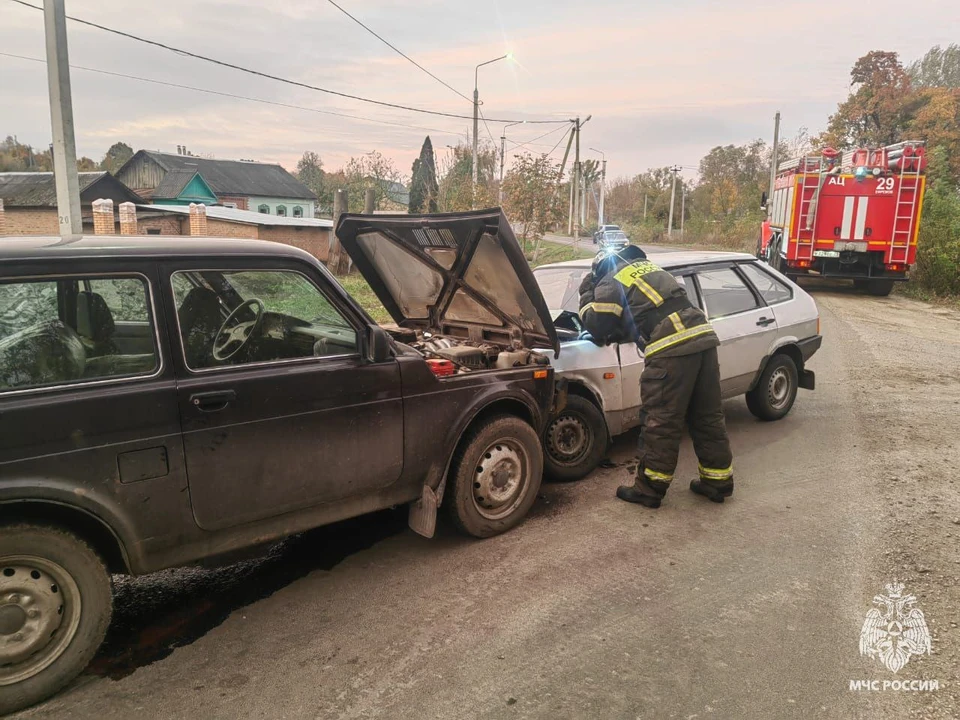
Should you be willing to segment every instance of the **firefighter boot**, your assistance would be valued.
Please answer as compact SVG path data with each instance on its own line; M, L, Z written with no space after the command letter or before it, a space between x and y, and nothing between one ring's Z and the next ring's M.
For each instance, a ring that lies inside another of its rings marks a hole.
M619 499L633 503L637 503L653 509L659 508L670 483L654 482L650 481L643 473L642 469L639 469L635 483L629 486L622 486L618 487L616 494Z
M733 479L721 481L698 479L691 481L690 488L694 493L704 496L716 503L723 503L726 498L731 496L733 492Z

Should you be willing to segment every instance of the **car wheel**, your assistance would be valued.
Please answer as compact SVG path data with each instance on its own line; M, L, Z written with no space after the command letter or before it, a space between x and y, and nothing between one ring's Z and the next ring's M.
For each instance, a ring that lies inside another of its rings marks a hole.
M594 403L580 396L569 395L564 410L549 422L544 433L544 462L546 475L555 481L572 481L581 479L594 470L602 459L607 448L608 432L604 416Z
M884 297L890 295L894 286L894 281L890 280L870 280L867 284L866 289L867 293L872 296Z
M102 560L87 544L71 533L46 526L18 524L0 528L0 636L0 714L13 712L51 696L77 676L88 664L104 639L112 613L112 596L110 578Z
M761 420L768 421L778 420L789 412L795 400L798 388L798 371L795 363L788 355L776 354L766 365L755 388L747 393L746 400L748 408L752 414Z
M452 464L450 477L452 485L447 504L448 511L456 527L463 533L479 538L491 537L511 529L521 522L535 501L542 480L543 456L540 440L535 430L524 420L511 416L497 416L473 428L461 442Z

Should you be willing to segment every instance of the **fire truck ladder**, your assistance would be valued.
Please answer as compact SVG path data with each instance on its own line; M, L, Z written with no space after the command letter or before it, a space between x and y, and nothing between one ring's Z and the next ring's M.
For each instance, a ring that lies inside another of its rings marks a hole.
M812 260L816 241L816 226L819 195L825 178L823 174L824 164L822 156L814 157L804 157L800 163L801 180L799 187L799 208L796 243L797 252L795 260Z
M896 213L893 228L888 263L907 263L909 255L919 203L920 174L920 162L908 163L906 158L902 158L900 164L899 185L895 207ZM905 169L908 165L912 166L910 170Z

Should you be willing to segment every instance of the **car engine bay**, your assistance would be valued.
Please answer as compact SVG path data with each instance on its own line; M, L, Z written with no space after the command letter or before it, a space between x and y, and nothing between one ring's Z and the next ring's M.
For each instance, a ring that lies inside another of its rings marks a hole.
M387 331L404 351L411 351L427 358L432 371L439 377L499 369L507 369L531 365L549 365L549 359L543 355L529 349L512 345L504 346L488 342L475 342L462 338L400 328L392 328Z

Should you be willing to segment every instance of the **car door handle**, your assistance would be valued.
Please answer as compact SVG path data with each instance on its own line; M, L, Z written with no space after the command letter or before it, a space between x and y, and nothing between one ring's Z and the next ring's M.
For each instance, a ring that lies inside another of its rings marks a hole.
M761 317L756 323L757 326L765 327L776 322L774 318Z
M193 394L189 397L190 402L202 412L216 412L225 409L227 405L236 399L236 392L233 390L220 390Z

